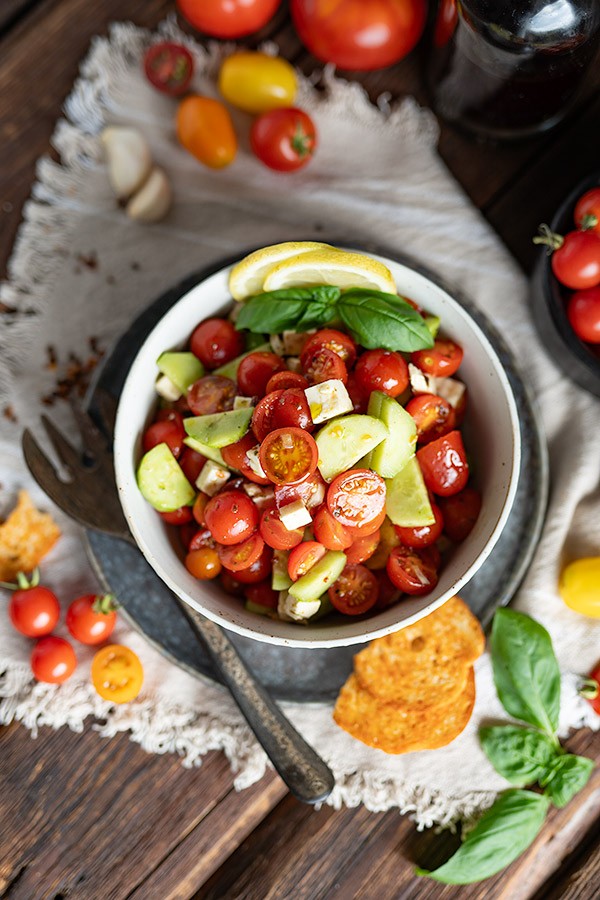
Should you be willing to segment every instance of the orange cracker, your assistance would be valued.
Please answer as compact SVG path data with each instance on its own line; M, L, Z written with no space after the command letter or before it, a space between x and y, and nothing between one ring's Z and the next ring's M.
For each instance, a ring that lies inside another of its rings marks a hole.
M19 571L29 572L36 568L44 557L51 549L61 535L60 529L50 515L36 510L26 490L20 490L18 497L18 504L0 526L0 581L9 582L13 581Z
M396 703L383 703L361 686L356 675L351 675L339 694L333 714L336 723L355 738L369 746L391 754L399 754L416 751L437 749L450 743L464 730L471 716L475 699L475 681L473 669L469 666L467 682L461 693L444 707L414 709L406 709Z

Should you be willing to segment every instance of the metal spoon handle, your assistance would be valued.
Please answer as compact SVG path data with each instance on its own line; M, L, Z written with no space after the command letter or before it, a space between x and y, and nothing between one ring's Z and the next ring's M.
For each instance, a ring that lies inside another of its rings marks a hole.
M327 798L334 786L334 777L328 766L307 743L286 718L261 684L249 671L224 631L218 625L203 617L185 604L181 603L181 607L195 633L205 646L214 667L224 681L252 730L279 774L293 795L305 803L314 804Z

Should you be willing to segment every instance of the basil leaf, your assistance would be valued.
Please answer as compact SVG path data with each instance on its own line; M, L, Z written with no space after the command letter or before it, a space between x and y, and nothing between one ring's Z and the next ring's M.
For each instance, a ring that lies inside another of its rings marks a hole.
M541 625L526 615L510 609L503 608L497 611L494 618L490 643L495 684L499 698L509 714L541 729L553 736L558 726L560 700L560 674L549 634Z
M336 310L334 306L328 305L324 305L318 302L313 302L308 305L294 327L296 331L304 331L313 328L317 328L332 321L336 314Z
M235 327L239 330L245 329L252 332L265 333L279 333L284 330L296 330L301 320L303 328L316 327L333 316L333 305L342 292L336 286L316 286L309 288L294 288L263 293L253 297L244 303L237 317ZM311 316L307 313L313 305L315 309ZM310 325L303 321L304 316L311 323Z
M393 351L411 351L432 347L434 342L430 332L422 316L400 297L366 289L351 289L342 294L336 305L338 314L344 324L353 334L358 342L367 349L382 348Z
M449 884L469 884L491 877L518 857L533 841L542 827L549 804L549 798L541 794L520 790L509 790L501 795L468 835L460 848L445 864L433 871L417 868L416 874L430 877L437 881Z
M550 799L554 805L560 808L566 805L586 784L594 767L593 761L588 758L565 753L557 759L545 778L540 779L540 784L545 787L545 793Z
M557 743L547 735L521 726L503 725L480 728L479 737L482 748L495 769L510 782L518 786L523 786L535 783L545 775L554 761L559 757Z

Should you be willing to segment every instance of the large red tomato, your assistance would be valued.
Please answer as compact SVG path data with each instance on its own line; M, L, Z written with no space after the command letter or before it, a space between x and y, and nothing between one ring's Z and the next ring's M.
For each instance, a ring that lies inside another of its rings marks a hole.
M426 0L347 0L291 0L291 14L300 38L310 51L321 60L333 63L343 69L364 70L376 69L391 65L403 57L415 46L421 35L425 24Z
M177 0L177 6L180 13L187 22L199 31L212 36L225 39L233 39L253 33L263 27L273 16L280 4L280 0Z

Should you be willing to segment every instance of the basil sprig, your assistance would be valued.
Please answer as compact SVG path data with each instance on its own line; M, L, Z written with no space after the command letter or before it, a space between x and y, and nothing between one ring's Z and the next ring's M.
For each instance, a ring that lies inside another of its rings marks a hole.
M262 293L245 302L236 320L236 328L262 333L278 333L284 330L301 331L339 321L348 329L359 344L368 349L380 348L408 352L433 347L433 339L423 317L404 299L395 295L368 289L351 289L344 291L334 286L316 286L309 288L295 288Z
M565 753L556 735L560 705L560 675L550 636L542 626L526 615L509 609L499 609L494 618L491 639L491 655L497 694L508 713L528 724L523 726L511 724L482 727L479 733L482 748L495 769L510 782L520 788L538 783L544 793L518 789L506 790L486 812L455 854L444 865L433 871L417 869L417 873L448 884L468 884L488 878L512 862L531 844L539 832L550 804L559 807L565 806L588 781L593 767L591 759Z

